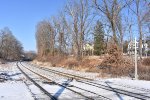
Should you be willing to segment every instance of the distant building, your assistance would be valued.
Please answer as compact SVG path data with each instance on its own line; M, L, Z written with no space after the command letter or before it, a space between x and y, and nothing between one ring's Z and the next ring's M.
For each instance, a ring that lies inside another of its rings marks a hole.
M83 45L83 54L86 55L93 55L94 48L94 44L88 43L87 43Z
M131 55L133 55L135 51L135 41L130 41L128 45L128 49L126 50L128 50L128 54ZM148 44L143 41L142 42L142 53L145 54L146 54L146 53L148 50ZM136 47L138 53L139 51L139 42L136 41Z

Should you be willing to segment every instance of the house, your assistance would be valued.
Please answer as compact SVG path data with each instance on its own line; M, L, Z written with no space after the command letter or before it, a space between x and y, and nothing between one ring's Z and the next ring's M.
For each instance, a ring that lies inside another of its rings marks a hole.
M83 54L86 55L93 55L94 49L94 44L88 43L87 43L83 45Z

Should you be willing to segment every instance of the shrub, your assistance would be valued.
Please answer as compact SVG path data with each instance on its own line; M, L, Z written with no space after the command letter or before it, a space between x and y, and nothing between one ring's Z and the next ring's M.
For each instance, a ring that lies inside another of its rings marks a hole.
M110 54L106 57L105 57L103 61L100 65L101 67L102 65L104 69L102 71L103 73L107 73L112 75L113 76L124 76L129 75L129 74L133 69L132 70L132 65L130 59L128 59L124 58L121 51L117 45L112 44L108 50L108 54Z
M142 64L146 66L150 66L150 57L148 58L144 58L142 62Z
M139 79L146 80L150 80L150 56L149 58L145 58L141 61L138 62L138 71Z

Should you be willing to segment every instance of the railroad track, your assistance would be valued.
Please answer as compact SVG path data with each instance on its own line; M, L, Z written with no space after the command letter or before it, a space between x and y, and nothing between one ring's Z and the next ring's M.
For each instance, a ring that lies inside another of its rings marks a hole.
M69 90L83 97L87 100L96 100L91 97L89 97L81 93L69 88L66 86L51 80L52 79L47 78L47 77L36 72L23 65L20 63L22 67L26 68L26 69L35 74L41 77L45 80L47 80L47 83L51 82L54 83L59 86L64 87L64 88ZM38 87L46 94L53 100L57 100L58 99L53 96L43 88L28 75L21 69L21 66L20 68L17 62L17 65L21 72L29 79ZM98 99L105 100L111 100L111 99L104 96L98 94L94 92L86 90L76 86L72 85L73 87L87 92L95 95L98 96Z
M58 100L53 96L46 90L41 86L34 80L30 77L28 77L30 76L26 74L21 68L18 64L18 63L17 61L17 66L20 71L34 84L36 86L44 93L49 97L50 97L51 100Z
M92 79L79 76L67 73L66 73L59 71L54 70L47 68L36 66L30 65L32 66L46 71L60 75L66 77L75 79L79 82L93 86L94 86L98 88L104 89L109 91L113 91L113 92L125 95L139 99L144 100L149 100L150 98L150 96L149 96L142 94L129 91L121 89L110 87L112 86L105 85L98 83L92 82ZM133 87L129 87L127 88L136 89ZM150 90L145 90L147 92ZM144 90L142 89L137 89L140 90ZM118 84L113 84L116 85ZM128 86L123 86L126 87Z
M110 83L113 85L119 86L131 89L138 90L138 91L150 93L150 89L141 88L134 86L122 84L114 83ZM102 82L102 81L101 80L101 82ZM109 83L109 82L108 81L108 83Z

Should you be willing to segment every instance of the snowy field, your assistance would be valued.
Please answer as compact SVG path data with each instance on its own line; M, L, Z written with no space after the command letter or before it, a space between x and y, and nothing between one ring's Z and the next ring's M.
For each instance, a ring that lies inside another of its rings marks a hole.
M31 94L26 86L26 84L24 82L25 78L21 73L15 66L16 66L15 63L7 63L9 64L4 64L0 65L0 100L34 100Z
M20 71L17 67L16 64L16 62L12 63L9 63L0 65L0 100L34 100L36 99L35 95L39 96L39 98L45 98L42 100L46 100L44 99L48 97L44 96L46 95L42 93L39 88L38 88L34 85L28 80L26 78Z
M37 87L25 77L17 67L15 62L13 63L1 64L0 67L0 100L36 100L34 99L41 100L49 100L49 97L46 95ZM121 89L132 92L147 95L145 96L150 96L150 81L134 80L132 80L128 78L121 78L105 79L101 79L97 77L99 75L96 73L82 73L77 71L69 70L62 68L50 67L54 70L62 71L63 72L77 75L82 76L89 78L93 78L95 79L93 82L104 85L105 86L109 86L111 90L112 89L117 88L117 89ZM102 89L79 82L75 80L69 81L61 76L50 73L49 73L36 69L33 70L37 72L39 71L40 74L45 75L50 77L61 84L66 84L67 82L68 88L69 88L82 93L83 94L87 96L92 97L96 100L103 100L100 98L96 98L98 97L97 95L101 95L109 98L113 100L139 100L136 98L134 98L126 95L120 94L115 91L111 91L103 89ZM78 99L85 100L82 97L62 87L58 86L54 84L47 84L43 82L45 81L41 79L36 76L37 75L32 75L30 72L26 71L31 77L35 79L36 78L40 85L58 99L63 100L80 100ZM84 91L85 90L91 91L95 93L97 94L95 95ZM22 63L25 65L31 68L33 66L30 66L25 63ZM80 90L79 88L81 88L84 90ZM79 89L75 88L75 87L79 87L77 88ZM149 100L150 100L150 99L146 99Z

